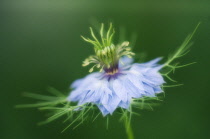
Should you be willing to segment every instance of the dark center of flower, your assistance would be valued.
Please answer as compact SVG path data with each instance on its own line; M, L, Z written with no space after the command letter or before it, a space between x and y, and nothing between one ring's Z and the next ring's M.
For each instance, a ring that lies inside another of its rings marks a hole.
M104 70L107 76L108 75L114 75L118 73L119 72L118 65L119 64L116 64L114 65L109 68L104 68Z

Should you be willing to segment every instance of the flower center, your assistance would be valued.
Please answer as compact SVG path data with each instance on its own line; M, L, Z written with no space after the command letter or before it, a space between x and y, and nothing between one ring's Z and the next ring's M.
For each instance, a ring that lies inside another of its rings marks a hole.
M104 70L105 71L107 75L114 75L119 72L118 68L118 64L119 60L122 56L132 57L134 54L129 46L129 42L126 41L121 43L122 44L114 45L113 41L114 29L112 28L112 24L110 24L110 26L107 32L105 34L104 30L104 26L102 23L100 31L100 39L97 38L94 33L91 27L90 29L92 38L94 39L92 41L91 39L82 37L84 40L90 43L94 46L95 54L95 55L90 56L86 59L84 60L83 65L84 66L86 66L90 64L94 64L90 70L88 71L91 72L95 69L93 68L97 67L99 70L100 68L100 72Z
M119 64L115 64L115 65L109 68L104 68L104 70L107 76L108 75L114 75L118 73L119 72L118 65Z

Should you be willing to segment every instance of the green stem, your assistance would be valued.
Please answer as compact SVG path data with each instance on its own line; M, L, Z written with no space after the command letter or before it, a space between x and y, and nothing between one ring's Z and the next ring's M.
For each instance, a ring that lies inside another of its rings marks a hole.
M126 131L128 138L129 139L134 139L133 131L132 130L131 126L129 122L127 122L126 125Z

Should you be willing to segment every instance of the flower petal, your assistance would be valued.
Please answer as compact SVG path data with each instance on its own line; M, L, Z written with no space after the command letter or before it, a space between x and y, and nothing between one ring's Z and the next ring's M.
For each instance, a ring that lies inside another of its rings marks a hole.
M113 82L113 89L115 93L122 101L126 102L128 97L127 93L129 93L127 91L119 79L115 79Z

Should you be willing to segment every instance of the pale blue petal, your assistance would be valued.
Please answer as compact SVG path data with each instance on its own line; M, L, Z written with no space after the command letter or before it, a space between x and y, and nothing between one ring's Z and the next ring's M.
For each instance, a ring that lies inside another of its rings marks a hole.
M128 92L127 91L120 80L119 79L115 79L113 82L113 89L116 94L122 101L126 102L128 97L128 93L127 95Z
M160 85L164 83L165 83L165 82L161 74L154 70L149 70L144 76L144 82L146 79L146 82L156 85Z
M144 91L144 87L142 82L141 79L141 78L144 76L135 74L132 72L133 73L129 72L127 75L127 77L131 82L134 86L135 84L135 87L142 91Z
M119 105L119 107L121 107L125 109L129 109L130 103L129 101L125 102L121 101Z
M110 96L112 95L107 95L107 94L103 96L101 102L106 109L108 112L109 110L109 112L111 115L118 106L120 101L120 100L116 95Z
M159 93L163 92L163 91L160 86L158 86L154 87L154 89L155 93Z
M79 79L75 81L71 84L71 88L77 88L82 82L83 81L85 80L83 79Z
M155 92L153 88L153 87L150 86L146 84L144 84L144 86L146 94L145 96L154 97L155 97Z
M133 62L134 61L133 58L129 58L126 56L122 56L124 57L120 58L119 62L120 60L119 65L120 68L126 66L131 65Z
M84 93L85 94L89 91L85 90L74 90L70 93L72 94L67 98L69 101L74 101L72 102L79 101L80 100Z
M142 89L139 89L139 88L134 85L136 84L132 84L134 83L129 80L125 80L124 83L125 88L127 89L129 93L128 92L128 96L130 96L130 98L139 98L143 95L141 94L145 94L143 90L144 90L143 85L142 83Z
M98 107L102 113L103 116L107 116L105 115L109 114L109 110L108 112L105 107L103 105L99 104L97 104Z
M157 63L161 60L162 60L162 57L158 57L160 58L157 58L145 63L142 64L146 65L151 66L156 66Z
M100 79L101 75L101 74L97 72L93 73L92 73L85 77L86 78L80 79L78 79L80 80L75 82L71 85L75 88L84 88L88 87L91 83L98 80L99 77Z

